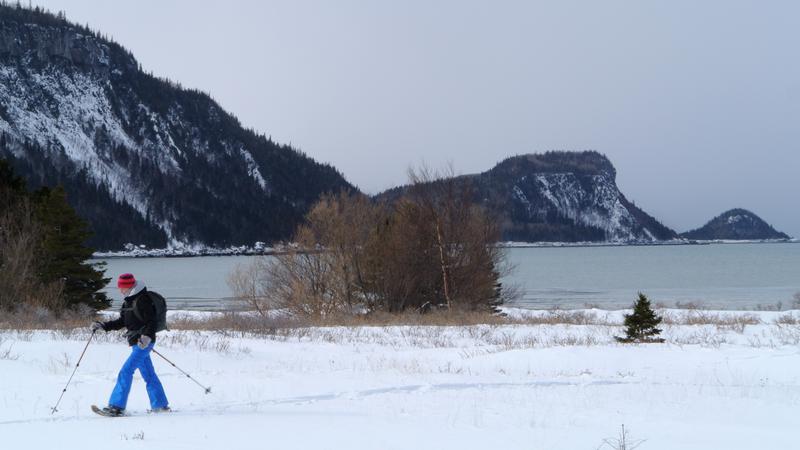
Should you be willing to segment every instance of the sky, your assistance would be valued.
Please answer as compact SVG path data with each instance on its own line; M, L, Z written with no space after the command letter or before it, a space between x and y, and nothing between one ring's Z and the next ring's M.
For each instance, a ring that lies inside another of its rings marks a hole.
M372 194L405 182L410 166L454 167L457 173L479 173L510 156L554 150L596 150L608 156L617 169L619 189L640 207L679 232L697 227L729 208L740 207L752 210L781 231L800 238L800 57L800 2L719 0L693 1L401 1L204 1L139 0L130 2L81 0L34 0L32 4L67 13L67 18L102 32L132 51L145 70L207 92L245 125L335 166L361 190Z

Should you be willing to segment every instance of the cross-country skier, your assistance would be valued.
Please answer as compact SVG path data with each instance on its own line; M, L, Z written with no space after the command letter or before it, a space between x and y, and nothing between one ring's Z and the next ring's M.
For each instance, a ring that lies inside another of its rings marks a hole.
M116 384L109 399L108 405L98 412L111 416L120 416L124 414L131 386L134 371L138 369L145 382L152 412L165 412L170 411L164 389L155 371L151 360L150 353L154 346L156 338L157 316L155 306L144 284L136 279L131 273L119 275L117 285L124 298L119 319L103 322L95 322L90 326L93 332L99 329L106 331L127 328L126 338L133 350L119 372Z

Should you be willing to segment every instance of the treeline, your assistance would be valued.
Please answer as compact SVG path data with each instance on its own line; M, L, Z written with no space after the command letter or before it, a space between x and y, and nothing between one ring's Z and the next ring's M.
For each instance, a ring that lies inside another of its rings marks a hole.
M513 178L533 173L572 172L578 174L594 175L606 172L616 176L616 169L606 156L596 151L584 151L580 152L566 151L548 151L544 153L520 155L506 158L485 174L491 177Z
M397 202L375 202L360 194L344 191L336 195L325 195L309 212L304 223L296 230L292 245L283 253L240 268L231 276L230 283L237 296L247 301L252 308L266 315L273 309L287 310L298 316L322 319L344 315L360 315L378 312L397 313L407 311L426 312L433 309L468 311L491 311L503 301L506 292L499 281L505 263L503 250L493 245L498 237L498 228L493 219L474 203L468 186L426 170L413 173L410 192Z
M35 191L28 190L23 179L15 175L9 163L0 159L0 311L11 311L26 307L39 307L56 312L84 307L96 310L110 307L110 299L100 291L108 282L101 267L85 263L94 252L84 244L89 235L87 225L67 203L66 194L62 188L41 188Z
M112 41L111 37L91 29L88 24L84 25L72 24L66 18L64 11L59 11L55 14L45 8L28 4L24 5L19 1L12 2L4 0L0 0L0 20L35 24L43 26L67 26L74 27L84 33L100 39Z
M13 20L26 23L33 23L46 26L68 25L63 11L54 14L44 8L37 6L30 8L18 1L12 2L4 0L0 2L0 17L4 20ZM92 33L88 26L83 29L88 33Z

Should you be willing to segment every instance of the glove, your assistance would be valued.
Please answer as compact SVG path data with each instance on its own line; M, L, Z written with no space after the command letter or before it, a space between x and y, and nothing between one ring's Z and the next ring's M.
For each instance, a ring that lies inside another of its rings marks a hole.
M149 346L152 341L152 340L149 336L143 335L139 337L138 347L143 350L145 349Z
M98 321L96 321L92 323L90 327L90 331L95 332L100 329L104 330L105 332L105 329L102 323Z

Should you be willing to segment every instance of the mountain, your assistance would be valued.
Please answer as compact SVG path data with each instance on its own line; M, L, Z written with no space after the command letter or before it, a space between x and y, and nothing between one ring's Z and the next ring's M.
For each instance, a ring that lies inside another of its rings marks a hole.
M790 236L776 230L754 213L744 209L731 209L716 217L700 228L680 234L682 238L697 240L757 240L790 239Z
M482 174L459 176L458 181L470 184L476 202L482 205L500 221L503 240L533 242L578 242L583 241L606 242L650 242L675 239L677 234L637 207L620 192L616 184L616 170L608 159L598 152L553 152L517 156L506 159ZM399 187L383 193L377 197L391 201L401 196L408 187Z
M298 151L246 128L207 95L144 72L130 51L87 28L70 23L62 15L3 4L0 8L0 157L7 159L32 187L62 184L78 213L90 222L94 236L90 244L101 250L119 249L127 242L157 247L201 244L220 247L287 238L322 192L354 189L335 168L317 162Z

